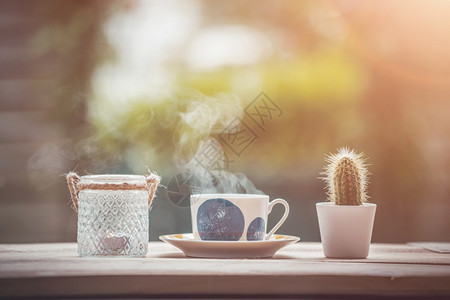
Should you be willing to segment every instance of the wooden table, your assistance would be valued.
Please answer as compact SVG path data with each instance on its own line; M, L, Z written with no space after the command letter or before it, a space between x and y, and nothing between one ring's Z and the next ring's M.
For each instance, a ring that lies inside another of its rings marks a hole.
M272 259L204 259L186 258L176 247L160 242L150 242L148 255L144 258L82 258L77 255L76 243L42 244L28 244L0 245L0 296L6 298L17 296L27 297L36 296L48 297L52 296L127 297L165 297L169 296L180 297L245 296L254 295L267 297L292 296L306 296L311 297L333 295L337 298L352 295L372 295L376 296L397 295L436 296L450 299L450 254L435 253L418 247L396 244L372 244L369 259L345 260L324 258L319 243L309 243L301 242L282 249Z

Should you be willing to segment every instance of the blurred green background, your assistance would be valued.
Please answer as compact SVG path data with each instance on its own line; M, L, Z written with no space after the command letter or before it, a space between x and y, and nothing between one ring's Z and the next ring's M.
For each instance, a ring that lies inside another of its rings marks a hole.
M180 1L74 1L24 1L0 0L0 243L76 241L76 213L72 211L64 174L73 169L80 174L121 173L145 174L148 168L162 176L163 180L150 215L150 238L156 241L160 234L190 232L190 208L177 206L169 199L165 188L193 157L201 143L213 137L220 142L230 162L225 170L244 173L256 187L273 198L282 197L290 203L292 213L278 232L299 236L305 241L320 241L314 203L326 200L324 185L318 178L324 163L324 155L344 145L365 152L369 159L371 201L378 204L373 242L450 241L450 2L444 0L418 1L362 2L349 0L331 1ZM220 137L238 116L257 137L238 156ZM266 119L261 128L246 114L257 102L262 91L282 112ZM283 213L275 207L269 226Z

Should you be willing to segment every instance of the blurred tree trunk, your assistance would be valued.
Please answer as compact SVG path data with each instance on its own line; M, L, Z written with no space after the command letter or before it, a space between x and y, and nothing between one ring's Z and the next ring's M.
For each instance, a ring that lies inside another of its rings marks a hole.
M104 42L101 25L112 2L104 1L58 1L52 0L30 1L1 0L0 5L0 153L2 159L0 163L0 242L36 242L75 241L74 223L76 218L67 203L69 199L66 189L63 174L71 169L70 153L65 148L70 147L70 140L82 134L86 129L86 99L90 89L90 78L100 57L100 48Z

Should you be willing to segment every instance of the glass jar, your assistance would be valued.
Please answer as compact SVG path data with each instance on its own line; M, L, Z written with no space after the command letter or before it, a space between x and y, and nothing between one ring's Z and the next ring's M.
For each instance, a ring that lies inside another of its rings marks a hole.
M68 174L68 182L75 208L78 212L78 229L77 236L79 256L145 256L148 250L149 234L149 209L156 187L159 182L159 177L155 175L149 177L134 175L89 175L79 177Z

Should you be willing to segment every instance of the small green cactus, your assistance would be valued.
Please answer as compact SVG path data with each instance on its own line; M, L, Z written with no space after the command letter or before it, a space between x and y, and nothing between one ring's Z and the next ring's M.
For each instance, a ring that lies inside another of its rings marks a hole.
M328 192L328 200L335 203L337 205L361 205L366 202L368 197L366 191L368 183L367 179L368 173L365 161L366 161L363 153L357 153L353 150L346 148L340 148L336 154L331 154L326 156L326 162L329 164L325 167L325 171L321 173L321 174L326 176L322 178L327 184L326 188Z

